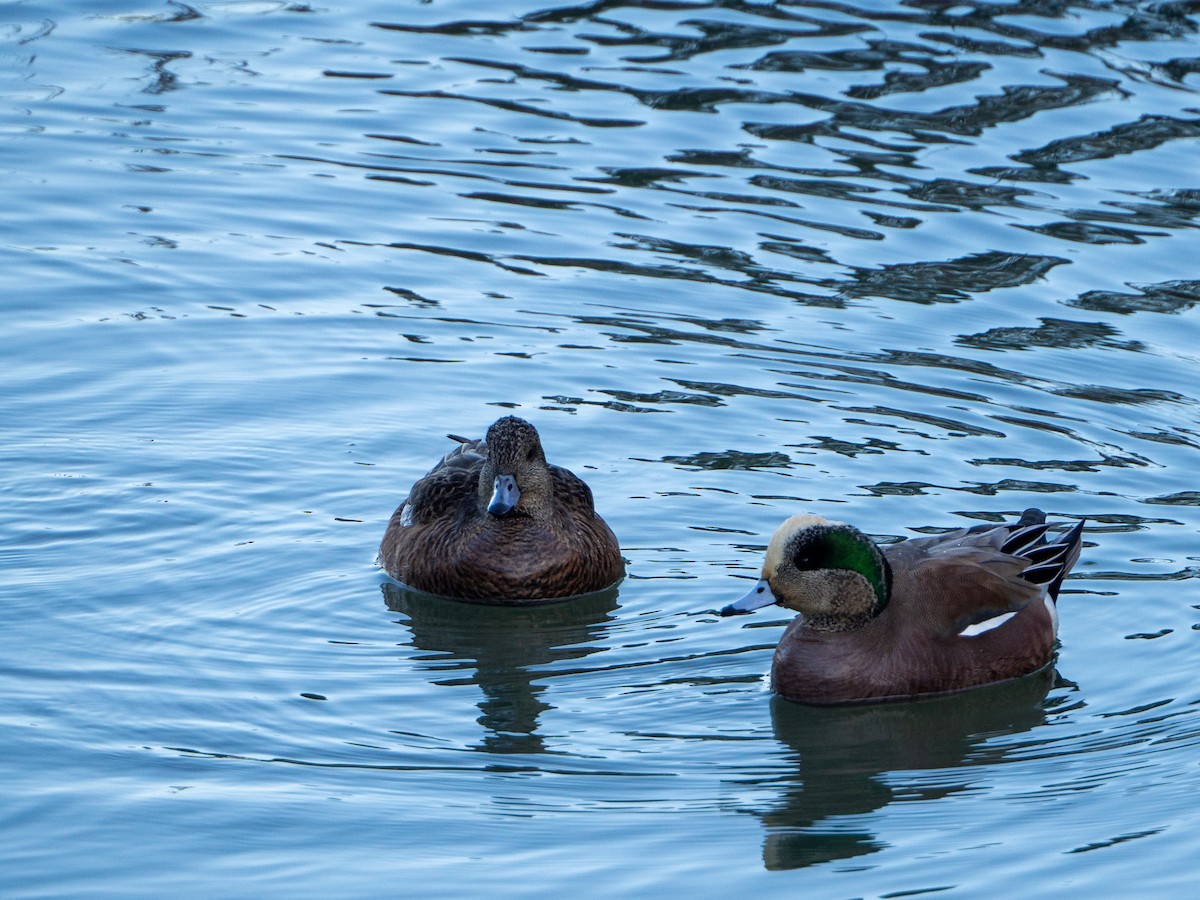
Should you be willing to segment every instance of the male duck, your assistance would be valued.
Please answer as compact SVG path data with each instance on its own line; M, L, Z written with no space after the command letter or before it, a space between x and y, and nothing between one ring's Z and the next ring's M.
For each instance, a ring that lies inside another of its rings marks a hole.
M616 537L594 508L591 489L570 471L547 463L536 428L521 418L510 416L495 421L482 441L450 436L460 444L416 483L391 518L380 548L380 561L389 575L410 587L439 595L487 602L513 604L551 600L600 590L617 582L625 572Z
M776 603L800 612L779 641L772 664L772 690L791 701L819 705L895 700L947 693L1023 676L1047 665L1053 655L1057 626L1056 601L1060 585L1079 557L1083 522L1048 540L1044 512L1029 508L1015 524L976 527L880 547L852 526L804 514L787 519L774 534L768 546L761 580L745 597L720 611L725 616Z

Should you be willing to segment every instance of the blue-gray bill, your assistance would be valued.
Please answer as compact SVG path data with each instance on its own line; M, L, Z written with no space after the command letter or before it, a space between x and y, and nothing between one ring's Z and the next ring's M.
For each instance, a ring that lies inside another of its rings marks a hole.
M513 475L500 475L495 478L493 494L487 508L488 513L498 517L503 516L515 509L519 502L520 491Z
M754 610L777 602L767 580L764 578L759 580L756 584L745 596L721 609L718 614L725 616L748 613Z

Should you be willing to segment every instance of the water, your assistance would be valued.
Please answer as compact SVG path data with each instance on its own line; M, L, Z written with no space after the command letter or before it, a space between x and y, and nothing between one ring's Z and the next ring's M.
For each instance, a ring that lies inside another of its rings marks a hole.
M559 7L506 3L14 2L0 8L0 255L3 440L0 444L2 891L8 896L543 896L1017 894L1190 894L1200 842L1200 693L1196 686L1200 415L1196 385L1200 17L1191 3L593 3ZM1008 516L1030 505L1089 522L1083 559L1062 597L1062 647L1054 676L938 701L870 710L809 710L772 700L763 683L784 614L721 620L712 611L743 592L774 526L792 512L822 511L886 539ZM630 563L618 591L581 604L500 611L429 600L392 586L372 561L390 511L457 433L476 434L509 409L536 421L550 457L587 478Z

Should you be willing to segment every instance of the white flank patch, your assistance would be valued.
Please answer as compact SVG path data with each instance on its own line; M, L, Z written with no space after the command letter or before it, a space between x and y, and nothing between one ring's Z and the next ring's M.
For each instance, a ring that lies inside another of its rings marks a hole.
M1047 595L1044 599L1047 608L1052 621L1054 635L1057 636L1059 624L1059 619L1055 601Z
M1016 612L1009 612L971 625L962 630L958 635L965 637L974 637L994 629L1002 625L1016 615Z

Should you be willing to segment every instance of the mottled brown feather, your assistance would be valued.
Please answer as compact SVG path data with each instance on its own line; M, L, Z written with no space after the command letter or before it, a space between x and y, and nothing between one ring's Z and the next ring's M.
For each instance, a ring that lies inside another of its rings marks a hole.
M506 458L518 455L514 445L525 451L530 431L537 450L527 457L520 452L521 464L550 486L545 496L530 499L538 508L528 515L520 504L514 513L499 518L487 512L486 487L479 482L492 452L484 441L463 441L418 482L391 518L380 548L380 561L389 575L412 588L440 595L486 602L515 604L555 599L593 592L614 584L624 576L624 565L614 533L595 511L591 489L569 470L545 463L534 427L515 417L505 417L492 426L488 434Z

